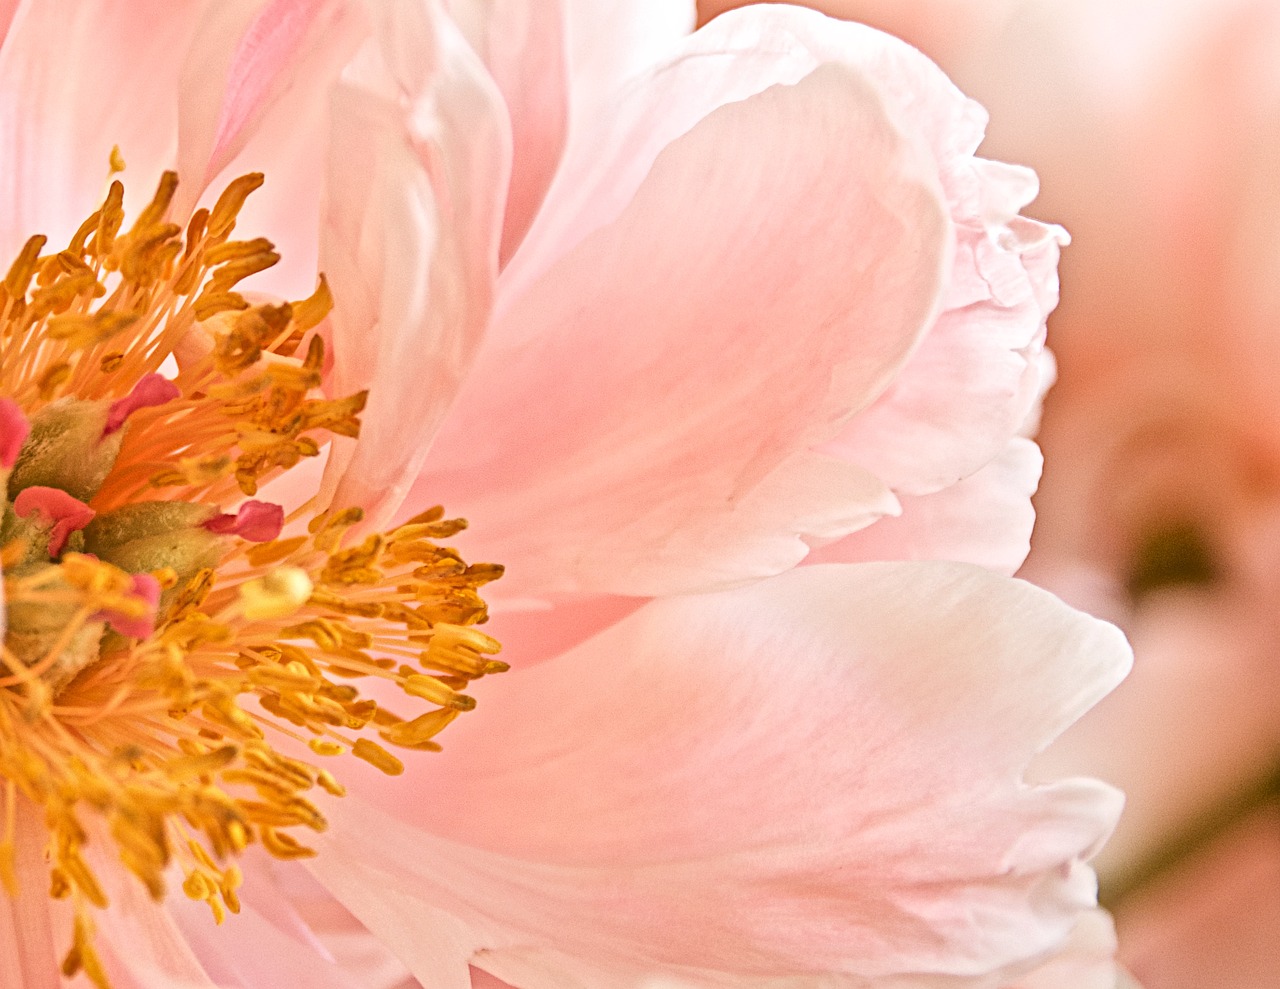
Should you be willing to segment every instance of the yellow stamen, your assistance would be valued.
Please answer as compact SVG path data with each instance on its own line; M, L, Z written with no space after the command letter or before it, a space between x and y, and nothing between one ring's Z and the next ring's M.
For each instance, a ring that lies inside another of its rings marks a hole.
M90 833L106 835L120 863L157 899L166 895L165 873L178 866L185 896L207 903L217 923L239 910L237 855L255 842L284 860L315 854L293 832L326 828L320 801L346 792L332 773L278 751L281 741L324 758L350 754L394 776L404 763L375 740L409 750L437 749L437 733L476 702L462 689L487 674L503 671L496 641L473 628L488 617L479 589L502 574L495 564L469 565L442 543L466 527L436 507L387 532L367 534L358 508L294 512L286 534L260 544L201 528L207 520L322 448L332 435L357 436L365 393L331 399L320 392L325 347L317 331L334 303L323 275L311 297L296 302L250 304L240 284L278 261L273 244L262 238L231 239L241 208L263 181L256 173L233 181L210 210L198 210L183 227L168 218L178 179L166 172L150 202L126 231L123 185L113 179L103 204L82 223L66 249L45 254L46 237L28 239L0 285L0 390L31 419L74 423L81 457L37 437L12 470L0 470L0 491L11 503L26 476L88 504L87 516L50 557L43 541L14 532L0 540L9 625L0 654L0 776L5 782L5 826L0 838L0 882L10 897L18 892L13 833L17 800L36 804L48 828L49 895L70 900L77 916L63 971L107 988L107 977L93 948L91 910L107 905L103 885L83 855ZM391 682L415 709L404 718L361 696L356 684L367 677ZM176 349L183 355L177 375L145 401L129 399L122 424L107 415L145 379L170 366ZM125 169L119 149L112 149L111 175ZM402 662L417 657L425 673Z

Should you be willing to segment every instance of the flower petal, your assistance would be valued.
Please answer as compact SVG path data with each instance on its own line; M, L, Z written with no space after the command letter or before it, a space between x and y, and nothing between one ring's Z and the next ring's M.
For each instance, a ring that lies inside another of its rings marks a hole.
M555 262L594 231L615 220L629 204L664 149L717 108L758 94L772 85L793 85L826 60L854 64L881 44L882 37L852 25L838 25L810 12L770 6L728 16L684 39L692 8L681 0L664 1L656 15L641 3L571 0L567 16L571 48L572 128L565 158L525 243L502 276L502 292L510 300L523 294ZM861 44L821 46L821 33L833 29L847 36L860 32ZM631 30L619 32L614 9L623 5ZM745 146L754 147L755 135Z
M213 925L206 905L178 899L165 905L217 986L269 989L295 984L312 989L394 989L402 984L407 974L403 966L331 898L326 896L296 863L290 863L304 882L302 888L290 880L284 888L275 888L280 878L263 855L247 869L241 912L222 927Z
M265 190L249 198L238 218L238 228L271 237L283 259L263 278L274 296L297 299L310 294L315 285L330 94L339 72L369 28L359 3L333 0L238 0L217 5L202 24L182 73L177 167L182 178L174 211L181 214L200 200L208 207L231 179L257 170L266 176Z
M567 28L570 44L571 77L576 119L582 119L626 81L656 63L693 30L696 17L695 4L690 0L565 0Z
M941 315L893 386L865 413L857 417L825 451L867 467L898 493L927 494L967 476L995 457L1022 426L1041 398L1044 369L1042 362L1046 318L1057 302L1057 262L1063 231L1017 216L1017 212L1035 193L1035 178L1029 171L964 157L946 162L949 183L978 183L983 192L952 199L952 215L960 238Z
M450 12L500 88L510 114L513 133L513 162L511 182L506 205L501 257L504 264L519 245L540 206L560 160L568 130L569 86L564 14L560 0L449 0Z
M894 507L883 487L861 469L807 454L883 388L931 318L950 236L930 158L899 133L877 84L851 68L829 63L800 80L717 110L666 149L619 220L590 236L504 313L437 442L420 494L485 523L470 536L471 556L500 559L508 568L505 592L532 595L583 590L646 594L714 586L784 570L803 556L810 517L821 516L826 537L838 517L847 531Z
M1096 910L1082 914L1071 933L1064 950L1031 972L1015 980L1010 989L1118 989L1126 984L1116 962L1117 939L1111 917L1104 911Z
M503 677L479 691L481 712L450 727L443 752L417 763L436 797L399 807L426 831L417 832L342 800L313 870L373 931L394 941L407 936L405 916L429 903L455 917L457 951L484 949L474 963L523 988L640 986L644 975L682 975L693 985L721 985L710 972L765 978L949 973L988 986L987 974L1055 949L1093 898L1093 875L1079 864L1107 833L1119 808L1116 793L1083 779L1029 788L1019 778L1030 758L1120 679L1129 653L1116 629L1078 614L1032 586L951 563L804 567L737 591L656 601L558 660ZM401 955L421 978L427 964Z
M1137 655L1132 677L1078 724L1036 763L1036 774L1099 773L1126 790L1126 814L1098 864L1103 878L1121 882L1127 870L1160 854L1162 847L1199 828L1202 821L1265 775L1280 749L1280 665L1276 662L1274 625L1262 618L1274 609L1275 593L1253 594L1235 584L1216 592L1168 591L1144 604L1136 614L1121 613ZM1059 594L1070 590L1066 572L1039 571Z
M901 497L902 515L881 520L830 545L819 547L806 558L809 563L914 560L949 560L972 563L1000 573L1012 574L1020 567L1028 554L1035 515L1030 500L1036 489L1043 461L1036 443L1016 436L999 456L970 476L933 494Z
M418 898L420 873L415 865L442 845L367 807L357 798L347 798L335 807L343 834L320 836L321 854L307 866L326 887L409 968L427 989L472 989L467 959L485 942L467 923L441 909L430 899ZM387 871L389 860L380 854L367 855L359 829L371 826L379 829L385 824L389 831L364 831L365 840L373 834L388 838L395 854L409 851L403 841L425 839L411 858ZM453 849L465 859L463 848Z
M515 989L509 984L498 979L490 974L482 970L473 967L471 971L471 989Z
M25 799L20 799L15 808L13 864L20 886L19 896L13 897L0 890L0 985L36 989L59 989L58 965L61 959L57 953L50 909L51 902L44 887L47 873L43 855L44 831L37 812Z
M112 147L118 144L137 182L130 185L126 208L151 197L159 171L171 161L178 108L177 82L182 61L207 3L140 0L120 6L67 0L42 0L19 5L0 49L0 243L0 254L6 267L28 236L45 232L56 249L65 245L83 219L99 204L104 193Z
M4 45L3 44L13 18L22 0L0 0L0 46Z
M345 395L376 383L363 416L360 443L337 445L325 474L336 504L364 506L371 524L398 506L427 454L428 440L450 403L488 321L501 232L503 196L509 180L510 134L500 95L453 24L440 11L438 4L400 0L376 7L375 33L345 72L333 96L333 123L321 260L339 304L331 316L335 361L330 390ZM406 429L417 438L406 448Z
M341 7L335 0L239 0L217 6L202 24L182 77L183 110L179 135L179 171L200 191L242 150L264 114L293 84L316 81L306 64L322 55L326 39L334 37L334 23ZM318 99L324 87L316 87Z
M804 0L804 5L818 9L831 16L867 24L905 39L935 58L938 51L967 51L980 48L1017 12L1030 10L1022 0L984 0L980 2L957 4L952 0L912 0L908 4L898 0ZM706 21L725 11L757 0L698 0L699 20Z
M220 989L202 967L187 938L174 921L169 907L152 901L143 887L115 861L105 861L98 873L108 888L110 908L92 916L98 932L95 946L116 989ZM212 926L211 918L205 917L206 924Z

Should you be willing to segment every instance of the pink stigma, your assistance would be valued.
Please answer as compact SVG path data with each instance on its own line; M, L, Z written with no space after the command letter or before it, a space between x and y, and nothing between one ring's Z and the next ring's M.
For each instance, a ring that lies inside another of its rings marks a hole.
M23 445L30 431L30 424L18 405L9 398L0 398L0 466L6 469L12 468L17 460Z
M282 530L284 518L283 508L279 505L250 499L241 505L237 514L219 514L204 522L203 527L216 534L235 535L252 542L268 542L277 538Z
M150 636L154 631L156 612L161 592L159 584L155 577L148 573L131 575L132 586L128 596L140 599L146 606L146 613L141 616L130 616L110 609L106 609L95 614L93 619L107 621L117 633L126 637L140 639Z
M97 512L59 488L33 486L23 489L14 500L14 512L18 517L29 518L36 514L44 523L53 523L47 546L50 557L60 556L71 533L84 528L94 517Z
M156 372L144 376L138 381L128 395L115 401L110 405L103 433L104 437L118 431L132 413L142 408L160 406L180 397L181 393L175 384Z

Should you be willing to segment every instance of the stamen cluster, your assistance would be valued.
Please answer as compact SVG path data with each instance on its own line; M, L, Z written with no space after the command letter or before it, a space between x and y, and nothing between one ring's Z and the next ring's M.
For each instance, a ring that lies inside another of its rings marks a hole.
M75 935L63 971L107 983L92 946L90 907L108 904L98 873L108 847L157 899L165 894L167 872L178 866L186 895L207 902L218 920L238 909L236 854L255 842L286 860L313 854L293 831L326 827L312 791L342 795L341 783L310 759L349 753L395 776L404 764L383 745L435 750L435 735L475 702L462 691L471 680L503 669L496 641L474 628L488 617L478 588L502 574L496 564L469 565L442 543L466 526L436 507L382 534L364 532L362 511L304 503L286 517L282 507L252 498L274 477L319 452L327 434L356 437L365 394L331 399L320 393L325 344L317 331L333 303L322 276L313 296L295 303L250 304L238 284L280 259L267 239L231 240L240 209L263 177L244 175L183 228L166 220L178 180L167 172L151 202L124 233L123 186L117 182L63 250L45 254L46 238L30 238L0 284L0 549L7 619L0 676L0 778L5 788L5 830L0 839L0 879L18 896L13 837L19 799L40 807L49 834L50 892L76 906ZM360 679L385 681L418 710L399 715L356 689Z

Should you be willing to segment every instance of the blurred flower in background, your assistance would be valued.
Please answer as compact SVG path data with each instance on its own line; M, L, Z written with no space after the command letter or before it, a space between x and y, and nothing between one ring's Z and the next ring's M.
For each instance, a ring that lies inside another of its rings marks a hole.
M1280 986L1280 565L1280 91L1280 7L1271 1L989 0L982 2L827 0L814 6L894 32L919 46L992 113L984 154L1034 166L1043 184L1036 211L1066 226L1074 239L1062 262L1063 302L1049 323L1061 375L1046 404L1040 438L1046 459L1031 557L1021 574L1126 628L1137 655L1133 677L1057 745L1045 768L1094 772L1128 792L1126 815L1099 862L1104 897L1116 910L1123 956L1151 989L1215 986L1249 989ZM704 17L726 5L704 4Z

